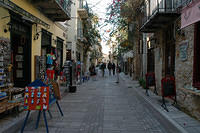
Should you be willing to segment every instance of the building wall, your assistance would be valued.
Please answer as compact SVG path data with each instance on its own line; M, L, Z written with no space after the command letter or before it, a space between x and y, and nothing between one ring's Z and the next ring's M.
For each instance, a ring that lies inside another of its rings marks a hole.
M77 10L79 6L79 2L78 0L74 0L75 5L73 4L72 3L71 9L71 13L72 19L68 21L69 27L67 33L68 31L68 41L71 42L72 42L72 49L71 47L72 51L72 59L76 61L76 57L77 43L77 20L79 19L78 16Z
M186 111L195 117L200 120L200 106L199 104L200 98L197 94L193 93L190 93L192 92L187 90L191 88L192 88L193 76L193 68L194 44L194 24L183 29L182 32L186 35L184 36L183 36L176 34L176 70L175 74L177 91L177 96L178 104ZM183 61L181 60L180 55L180 47L183 42L187 42L186 41L188 42L187 55L187 60Z
M52 33L53 33L52 38L52 46L56 47L56 43L54 40L58 37L64 40L64 44L66 44L66 39L63 35L63 33L64 31L60 28L52 21L46 17L30 3L26 0L10 0L14 3L28 12L50 25L50 28L48 29L44 27L43 26L38 24L37 29L37 33L39 30L40 32L42 28ZM41 31L39 38L36 40L34 40L34 36L36 33L36 26L34 23L32 26L32 57L31 62L32 60L31 67L31 78L32 82L34 79L35 67L34 61L34 57L37 55L41 55ZM4 18L1 22L0 20L0 25L1 29L5 29L4 28L9 21L10 21L10 17L9 17L5 19ZM4 8L0 7L0 16L10 16L8 10ZM4 33L5 32L0 32L0 36L8 38L10 38L10 32ZM65 57L64 51L63 54ZM65 49L65 46L64 47Z
M143 74L142 77L145 78L145 74L147 73L147 39L146 41L147 37L147 34L144 33L143 36L143 60L142 58L143 62L142 60L143 64L143 68L142 66L143 70L142 69L143 73L142 71Z
M164 58L165 60L164 51L164 44L165 46L164 42L165 44L163 37L163 33L164 32L160 31L156 33L155 32L155 37L157 40L155 46L154 53L155 59L154 57L155 61L155 68L154 72L155 70L156 84L157 90L160 95L161 93L161 79L162 79L164 75L163 76L164 68Z
M0 24L0 31L1 29L0 33L0 37L9 38L10 40L10 32L9 31L6 33L5 34L4 29L8 29L7 23L10 22L10 16L9 18L10 15L8 11L9 10L7 10L2 7L0 7L0 14L1 18L4 17L6 18L1 19Z

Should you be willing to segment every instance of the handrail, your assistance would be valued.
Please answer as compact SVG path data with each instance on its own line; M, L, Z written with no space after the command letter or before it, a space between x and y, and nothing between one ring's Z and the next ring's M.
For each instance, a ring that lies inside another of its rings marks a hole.
M71 7L72 1L70 0L56 0L56 1L67 14L68 12L69 17L71 13Z

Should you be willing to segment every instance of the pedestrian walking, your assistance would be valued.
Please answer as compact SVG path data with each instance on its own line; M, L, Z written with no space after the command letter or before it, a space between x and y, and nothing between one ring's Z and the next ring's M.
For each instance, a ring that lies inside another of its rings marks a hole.
M110 60L107 67L109 71L109 76L111 76L112 63L111 64Z
M116 68L114 61L112 65L113 75L115 75L115 66Z
M93 80L97 80L95 79L96 77L96 72L94 64L91 64L91 66L89 68L90 75L92 79Z
M117 79L116 83L119 83L119 73L121 73L121 69L117 63Z
M104 77L105 73L106 64L104 63L102 63L100 67L100 68L102 72L102 77Z

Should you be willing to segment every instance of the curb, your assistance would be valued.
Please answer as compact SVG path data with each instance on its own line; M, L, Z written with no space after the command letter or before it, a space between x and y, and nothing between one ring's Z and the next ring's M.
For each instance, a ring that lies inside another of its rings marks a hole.
M166 114L160 109L159 108L159 107L153 104L149 98L145 97L142 93L142 92L137 90L136 93L138 93L145 101L146 102L154 109L153 111L158 113L167 121L172 125L170 126L172 126L177 129L178 132L183 133L188 133L187 131L176 122ZM123 76L124 75L120 75L121 79L126 82L125 78L128 78ZM132 82L129 78L127 79L131 82ZM135 87L134 89L136 89Z

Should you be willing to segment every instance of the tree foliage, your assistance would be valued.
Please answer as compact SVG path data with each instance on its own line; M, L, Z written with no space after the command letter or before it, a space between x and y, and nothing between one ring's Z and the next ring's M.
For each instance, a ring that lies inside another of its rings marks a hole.
M99 21L97 15L93 13L92 9L90 9L86 4L85 9L86 9L88 13L88 17L87 19L83 21L84 32L84 36L86 39L85 46L84 44L85 48L85 51L84 49L85 54L89 51L90 47L94 45L100 45L100 41L98 41L102 39L101 38L100 33L98 29L99 25Z

